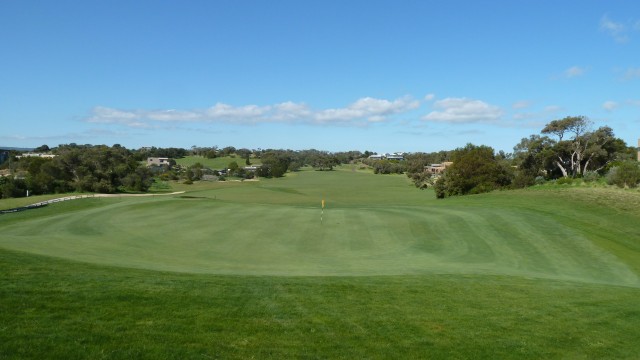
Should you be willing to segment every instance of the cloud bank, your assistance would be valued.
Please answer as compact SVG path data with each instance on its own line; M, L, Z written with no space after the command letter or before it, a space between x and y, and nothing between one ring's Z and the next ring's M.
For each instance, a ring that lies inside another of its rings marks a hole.
M406 112L420 107L420 102L407 96L393 100L379 99L368 97L361 98L345 107L316 110L303 103L285 102L273 105L260 106L256 105L235 106L223 103L218 103L211 107L205 109L187 110L124 110L101 106L94 107L85 121L90 123L113 124L119 124L136 128L152 128L168 123L220 123L243 124L278 123L296 123L321 125L326 124L351 125L362 125L368 123L386 121L392 115Z
M426 115L422 119L426 121L450 123L475 123L479 122L486 123L494 123L499 121L503 115L503 111L498 107L489 104L479 100L464 98L447 98L445 99L436 101L433 105L435 110Z

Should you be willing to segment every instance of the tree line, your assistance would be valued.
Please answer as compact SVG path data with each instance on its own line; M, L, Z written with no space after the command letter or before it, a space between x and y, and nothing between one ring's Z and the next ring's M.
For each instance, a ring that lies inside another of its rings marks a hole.
M375 153L367 151L328 152L314 149L298 151L277 149L237 149L231 146L222 148L194 146L190 149L147 147L132 151L121 146L67 144L51 149L45 144L34 151L55 154L54 158L23 157L18 160L15 156L0 166L0 170L8 170L11 175L0 177L0 194L2 198L25 196L28 189L31 194L78 192L92 192L111 193L122 191L147 192L156 177L166 180L184 180L190 182L200 179L211 171L198 164L183 169L171 160L171 167L148 168L145 163L146 157L163 157L177 159L190 155L212 158L233 155L245 160L246 165L251 164L251 159L260 159L261 165L255 172L248 173L235 161L229 164L230 175L245 178L256 176L268 178L284 176L288 172L294 172L307 165L319 171L330 171L339 164L358 163L371 167L376 174L406 174L418 188L434 188L437 197L482 193L498 189L521 188L548 181L568 182L578 177L589 181L604 177L608 183L624 187L636 187L640 181L640 169L636 160L636 149L615 136L612 129L607 125L593 130L593 123L584 116L571 116L549 122L537 133L523 139L515 145L513 153L497 152L489 146L469 144L461 148L428 153L421 152L406 154L404 160L375 160L368 157ZM434 174L426 170L431 164L452 163L442 174Z
M464 147L447 152L422 155L412 167L407 166L407 175L412 178L416 186L423 188L433 186L438 198L450 196L481 193L498 189L521 188L548 181L569 182L577 178L593 181L603 177L610 184L622 187L636 187L640 181L640 169L636 156L637 148L629 146L621 139L617 138L610 127L604 126L594 129L591 121L583 116L571 116L551 121L538 133L522 139L514 148L514 153L507 154L502 151L496 153L490 146L468 144ZM443 174L434 176L420 169L420 165L427 166L426 160L435 159L453 162Z
M3 198L26 196L27 191L34 195L53 193L84 192L114 193L120 191L132 191L143 192L148 190L151 185L153 175L146 166L142 165L131 151L117 144L111 147L104 145L86 145L68 144L50 150L46 145L35 150L47 151L56 156L51 158L35 157L22 157L18 159L15 155L3 165L13 175L0 177L0 193Z
M304 166L310 166L319 171L330 171L337 165L351 162L362 157L364 153L353 151L332 153L313 149L300 151L273 149L261 149L253 150L228 147L220 149L216 146L210 147L193 147L189 150L180 148L167 148L147 147L136 150L130 150L117 144L113 146L99 145L80 145L73 143L50 148L46 144L37 148L33 152L55 155L54 157L20 156L19 152L12 152L10 160L0 165L0 169L9 172L4 176L0 176L0 198L19 197L34 195L53 193L82 192L114 193L119 192L147 192L156 178L163 180L182 180L188 183L202 179L207 174L220 175L217 170L208 169L199 163L186 167L178 166L174 160L190 155L201 156L208 158L223 157L231 155L245 159L245 164L250 165L250 158L260 159L261 165L255 172L247 172L234 160L228 166L229 175L244 178L256 176L268 178L284 176L288 172L297 171ZM146 166L147 157L170 157L169 166L151 167Z

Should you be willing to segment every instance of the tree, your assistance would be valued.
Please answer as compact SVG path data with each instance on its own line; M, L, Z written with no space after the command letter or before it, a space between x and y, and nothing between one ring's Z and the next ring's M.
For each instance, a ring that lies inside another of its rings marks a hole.
M153 175L149 169L143 166L139 166L134 172L130 173L123 179L123 183L126 189L134 191L144 192L148 191L151 186L153 182Z
M49 152L50 150L49 146L45 144L34 149L33 151L37 153Z
M612 160L612 155L607 146L610 143L615 140L612 129L607 126L602 127L594 131L590 131L593 123L584 116L573 116L558 120L553 120L544 127L542 131L543 134L551 134L557 136L558 140L554 147L554 163L561 172L564 177L574 177L579 176L588 170L594 169L597 171L603 168ZM564 140L565 135L569 135L570 139Z
M453 164L446 170L441 178L436 183L436 196L440 197L457 195L474 194L486 192L505 187L511 184L512 176L508 167L497 159L492 148L487 146L478 146L471 144L467 144L464 148L460 148L455 150L452 157Z
M320 152L319 153L312 155L310 160L311 162L311 166L315 169L322 171L327 170L333 170L333 167L337 165L338 163L337 159L329 154Z
M556 142L546 136L532 135L528 138L523 138L514 148L514 155L513 163L517 168L514 181L517 187L523 187L533 185L537 176L549 176L553 171L555 167L553 160L554 155L553 148Z
M237 170L239 166L237 162L235 161L231 161L233 162L228 163L227 168L232 171Z
M270 150L262 154L262 165L257 172L257 176L268 177L282 177L287 171L292 160L291 156L285 151L274 150Z

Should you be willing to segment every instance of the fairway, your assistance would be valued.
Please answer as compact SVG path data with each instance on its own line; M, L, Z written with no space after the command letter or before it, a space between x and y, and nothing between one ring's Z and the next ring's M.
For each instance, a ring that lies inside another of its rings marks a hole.
M147 359L255 358L273 359L296 358L377 359L400 358L570 358L635 359L640 351L638 299L640 288L640 193L631 191L569 187L547 187L436 200L432 192L415 189L405 176L380 176L346 167L330 172L306 170L281 178L247 182L198 183L173 187L186 193L144 197L89 198L56 203L47 207L0 216L0 359L72 358ZM322 199L326 205L321 222Z
M377 176L345 168L334 172L300 171L285 178L248 182L217 183L209 188L166 197L97 199L78 200L1 218L2 236L0 247L96 264L176 272L237 275L321 276L404 275L434 274L504 275L632 286L639 286L637 244L630 244L628 237L639 232L636 218L629 214L602 214L600 209L573 205L552 193L525 191L437 201L430 191L420 191L411 186L405 176ZM327 204L321 220L321 199ZM570 222L565 216L572 211ZM611 228L603 233L603 225Z

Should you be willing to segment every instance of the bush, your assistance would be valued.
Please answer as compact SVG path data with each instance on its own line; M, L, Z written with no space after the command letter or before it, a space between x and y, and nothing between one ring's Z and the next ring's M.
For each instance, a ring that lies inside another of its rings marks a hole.
M532 176L522 172L520 173L519 173L515 176L511 185L514 188L525 188L535 184L535 178Z
M586 171L583 175L583 180L586 182L593 182L597 181L600 177L600 176L597 172L593 171Z
M640 180L640 164L636 161L625 161L618 166L612 168L606 176L607 183L610 185L615 185L619 187L625 187L636 188Z
M537 176L535 179L535 184L538 185L542 185L546 183L546 179L542 176Z
M558 185L571 185L573 182L573 178L568 177L565 177L557 179L555 183Z

